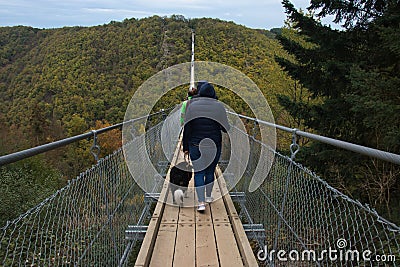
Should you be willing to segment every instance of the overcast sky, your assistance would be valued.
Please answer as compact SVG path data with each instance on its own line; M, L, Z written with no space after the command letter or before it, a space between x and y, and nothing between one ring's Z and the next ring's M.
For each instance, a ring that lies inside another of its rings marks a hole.
M122 21L127 18L139 18L148 17L153 15L168 16L174 14L179 15L183 15L187 18L218 18L224 20L231 21L252 28L269 29L282 26L286 17L280 0L129 0L122 0L118 1L112 0L0 0L0 26L14 26L18 25L31 26L37 28L59 28L65 26L90 26L106 24L112 21ZM291 0L297 8L307 8L309 0Z

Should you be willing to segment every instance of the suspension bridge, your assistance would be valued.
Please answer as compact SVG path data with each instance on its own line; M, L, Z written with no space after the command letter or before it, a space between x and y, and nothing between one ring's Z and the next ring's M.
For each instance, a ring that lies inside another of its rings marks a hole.
M384 266L400 266L400 227L386 220L371 208L349 197L332 187L320 177L294 160L299 148L296 138L300 136L400 165L400 155L393 154L340 141L274 124L228 111L231 125L230 135L250 146L247 163L234 152L231 138L223 137L222 155L217 170L213 193L215 201L208 205L205 214L195 212L196 196L191 182L183 206L169 205L171 197L168 187L169 169L183 158L180 148L180 107L175 107L108 127L8 155L0 157L0 166L14 162L82 140L92 138L93 144L90 150L97 163L74 179L69 180L67 185L0 229L0 266L184 266ZM291 156L284 156L257 137L257 124L292 133ZM99 159L98 135L121 127L128 127L131 137L123 142L123 146L110 155ZM252 178L259 170L259 163L271 169L252 191ZM238 126L234 117L254 124L251 135ZM192 32L192 54L190 88L194 88L194 32Z
M198 214L190 204L196 202L192 184L183 207L171 206L161 201L171 197L166 188L169 167L182 157L179 152L179 108L131 120L132 140L125 145L134 157L129 159L140 162L145 152L149 154L155 173L150 166L137 165L136 178L128 169L122 148L100 160L91 168L85 171L38 205L2 227L0 231L0 266L263 266L286 266L283 260L298 259L288 265L293 266L381 266L376 261L378 256L385 257L387 266L398 266L400 254L400 227L382 218L377 212L333 188L313 172L295 162L295 149L290 158L272 150L272 167L265 180L257 190L249 192L248 187L263 148L269 148L253 135L249 135L234 125L231 130L234 134L246 137L251 147L249 161L239 182L235 182L235 171L228 172L225 168L228 162L238 165L244 164L230 154L230 138L224 138L223 149L213 193L218 200L209 205L205 214ZM0 165L11 162L85 138L92 137L96 140L96 135L122 126L120 124L6 156L0 157ZM398 163L400 156L362 147L364 153L383 158ZM317 136L327 142L336 142L353 150L361 147L324 137ZM162 143L163 139L171 140L170 153L163 152ZM136 182L144 178L151 189L144 191ZM141 125L146 125L146 131L140 135L136 130ZM328 258L329 249L335 250L336 259ZM290 129L294 135L306 135L306 133ZM253 120L257 125L264 122L242 116L246 120ZM283 256L277 251L292 252ZM177 130L163 131L164 127ZM280 125L281 130L290 130ZM259 160L267 161L270 157Z

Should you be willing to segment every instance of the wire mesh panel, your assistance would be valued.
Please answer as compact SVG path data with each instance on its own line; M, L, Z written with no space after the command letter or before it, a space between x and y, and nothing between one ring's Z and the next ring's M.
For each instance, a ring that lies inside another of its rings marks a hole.
M159 174L156 179L147 176L149 167L143 166L132 166L138 169L132 174L128 168L122 148L105 158L99 160L97 164L69 182L68 185L58 191L38 205L0 229L0 266L117 266L124 263L120 261L127 252L127 247L135 240L125 241L125 231L128 225L143 224L146 216L145 212L144 192L136 181L150 181L152 190L147 192L159 192L162 184L162 178ZM132 140L125 145L129 147L128 152L132 153L132 160L142 157L146 151L151 162L164 162L169 160L162 154L161 139L161 132L163 121L149 128L141 135L132 134ZM164 164L155 164L155 171L161 173L168 167Z
M250 158L245 172L241 180L236 185L233 190L245 193L245 199L239 207L243 224L255 225L262 224L265 231L265 238L257 239L258 247L254 249L262 266L400 266L400 228L381 217L373 210L343 194L330 186L318 176L289 158L276 152L271 169L260 187L255 191L249 192L248 188L257 164L263 164L264 158L260 158L262 148L269 150L266 145L237 128L233 127L237 134L247 135L250 142ZM240 164L236 157L222 152L222 162L231 161L238 161L234 164ZM224 149L230 149L229 139L224 139ZM228 181L236 173L231 173L226 176Z
M107 266L114 265L124 250L124 232L128 221L135 221L143 208L142 190L136 184L125 166L122 150L118 150L113 154L99 161L99 163L69 182L69 184L41 203L37 206L4 227L1 232L0 260L3 266L27 265L32 266L71 266L76 265L89 266Z
M236 193L240 215L247 231L257 224L257 231L252 231L258 245L255 249L260 265L281 266L377 266L381 265L398 266L400 257L400 228L379 216L376 212L336 190L319 177L293 160L274 151L233 124L229 136L250 149L231 153L238 144L230 144L230 139L225 136L221 159L221 164L227 184ZM125 231L128 225L142 225L148 214L143 192L159 192L180 131L179 113L175 112L168 117L152 121L152 126L134 125L123 147L74 179L66 186L35 207L0 229L0 266L115 266L127 264L125 260L135 240L125 240ZM272 167L256 191L248 191L259 163ZM260 235L260 224L265 234ZM248 159L244 154L249 151Z

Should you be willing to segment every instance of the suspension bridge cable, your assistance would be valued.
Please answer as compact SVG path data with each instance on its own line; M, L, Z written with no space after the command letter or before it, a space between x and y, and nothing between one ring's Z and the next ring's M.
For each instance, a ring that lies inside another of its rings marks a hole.
M176 140L179 135L179 109L169 114L168 119L147 128L145 132L123 145L130 157L126 159L121 148L105 158L101 159L91 168L83 172L64 187L27 212L0 228L0 266L30 265L119 266L127 266L129 252L140 239L126 240L125 235L127 224L141 226L145 224L147 211L145 193L156 193L161 191L163 178L159 174L165 171L165 164L157 164L168 160L162 150L162 135L168 135L165 140ZM243 164L241 158L230 154L229 138L225 138L221 160L229 159L227 182L235 181L242 169L246 170L235 188L244 195L243 206L251 224L262 226L264 234L258 242L265 245L264 253L270 266L279 265L279 258L276 251L297 252L286 256L293 257L307 256L313 264L325 266L335 263L323 253L328 249L341 250L344 256L361 257L363 251L372 252L366 256L385 255L391 259L400 257L400 228L381 217L373 209L354 200L335 189L314 173L287 157L272 150L265 144L232 125L232 134L245 137L238 139L251 142L250 159L248 164ZM264 181L255 191L249 192L247 189L258 164L266 164L270 159L274 162ZM157 172L156 176L149 164L145 163L142 159L146 151ZM144 192L138 185L137 181L146 181L149 189ZM356 258L355 265L370 265L368 260ZM133 163L133 174L127 169L126 161ZM260 152L264 149L272 153L273 158ZM162 131L165 126L172 131ZM391 266L398 266L394 260Z
M398 266L397 262L400 255L400 227L382 217L372 208L344 194L333 187L316 174L298 163L294 162L292 157L285 156L273 150L266 144L233 125L231 129L233 135L241 135L248 138L251 146L249 163L243 167L240 157L230 154L230 140L226 138L223 146L227 151L222 153L221 161L230 161L224 172L229 172L227 183L236 182L233 178L240 173L239 169L246 168L245 172L234 189L243 193L245 199L241 205L241 214L243 209L246 216L243 221L256 225L262 225L266 235L260 235L256 229L253 233L253 239L257 239L260 250L257 256L265 255L264 259L266 266L281 266L278 251L286 253L282 256L288 261L292 259L312 261L312 265L330 266L337 260L369 265L376 255L386 257L388 263L392 266ZM250 182L259 164L263 164L269 160L273 161L270 172L266 173L262 184L253 192L248 191ZM336 259L327 257L323 252L329 249L342 253ZM275 153L273 158L262 156L262 149ZM371 257L362 258L363 251L371 252ZM230 113L230 117L237 114Z
M190 82L190 86L189 90L191 90L195 87L194 82L194 65L195 57L194 59L195 47L195 33L193 29L192 30L192 44L191 61L191 71Z
M319 135L306 132L295 128L291 128L261 120L229 111L226 112L244 119L257 122L257 123L271 127L275 127L277 129L288 132L313 140L327 144L347 150L386 161L400 165L400 155L376 149L355 144Z
M164 110L140 117L124 122L120 123L100 129L81 134L46 144L35 147L10 154L2 156L0 156L0 167L4 165L19 161L36 155L56 149L70 144L76 142L86 139L89 139L98 135L109 131L115 129L120 128L124 125L129 124L154 116L164 113L167 111L172 110L172 107Z

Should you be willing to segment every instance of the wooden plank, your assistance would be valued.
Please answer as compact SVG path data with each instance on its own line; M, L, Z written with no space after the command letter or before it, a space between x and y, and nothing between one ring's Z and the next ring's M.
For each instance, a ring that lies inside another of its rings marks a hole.
M219 266L215 240L214 235L214 231L213 227L212 222L198 222L196 225L196 267L211 266L215 266L215 267Z
M206 210L202 213L198 212L194 213L196 214L196 266L200 267L201 266L219 266L218 258L217 254L216 247L214 232L211 215L210 205L206 205Z
M230 222L223 198L222 199L220 188L218 181L215 182L213 193L214 202L210 204L211 214L212 219L214 227L214 230L217 248L220 266L243 266L242 260Z
M230 223L214 223L214 229L217 248L220 264L221 266L238 267L243 267L243 264L242 260Z
M163 185L163 189L162 190L151 219L145 236L143 241L137 258L135 263L135 267L148 266L153 252L155 242L157 237L157 233L159 228L165 207L164 201L166 197L166 192L165 188L167 187L167 181L165 181Z
M156 241L154 247L153 255L152 255L149 267L172 266L173 262L174 253L175 247L175 240L177 232L177 224L166 224L162 223L159 228Z
M210 205L206 205L205 207L206 207L205 211L201 213L200 212L196 212L196 223L212 223L212 221L210 209ZM197 205L195 208L197 209Z
M179 216L178 223L195 223L196 218L195 209L195 195L194 190L195 192L193 179L189 182L189 187L186 195L188 196L184 198L184 200L183 207L180 207L180 211Z
M160 193L160 196L158 200L154 211L152 215L152 217L158 217L162 216L163 208L164 210L164 205L166 197L166 192L165 188L168 186L168 182L166 181L164 181L163 187Z
M195 212L194 201L194 190L193 185L194 183L192 178L189 184L187 195L184 199L183 207L179 208L178 228L177 233L177 237L175 247L175 252L173 266L179 267L182 266L195 267L195 245L196 247L195 232L196 227L195 220L196 216Z
M177 206L172 205L168 204L165 204L165 206L163 214L161 221L161 223L173 223L177 224L178 220L179 212L179 207Z
M195 238L195 225L194 221L191 223L179 223L178 226L176 241L175 248L175 252L173 266L180 267L195 267L195 243L196 245Z
M215 199L221 198L222 197L220 188L218 180L218 177L215 177L214 184L213 188L212 195L214 198Z
M217 179L217 181L219 185L219 189L222 196L230 195L229 194L229 190L227 188L225 179L221 176ZM217 169L218 171L218 168Z
M154 211L151 219L145 236L143 241L137 258L135 263L135 267L148 266L151 260L155 245L159 228L161 224L161 220L164 212L165 204L165 200L167 196L167 192L168 184L167 180L169 180L169 175L171 166L167 173L166 181L164 181L163 187L160 193L160 196ZM181 138L180 138L172 160L175 163L181 152L180 150Z
M155 217L157 218L151 218L149 225L138 255L135 263L135 267L146 266L148 266L150 262L151 257L157 235L157 230L159 227L160 222L160 218Z
M231 224L240 253L242 257L243 263L246 267L258 266L258 264L244 230L240 219L234 206L231 198L229 194L223 194L223 198L230 220ZM227 192L226 184L223 179L218 179L219 184L221 192ZM216 173L217 171L217 177L223 176L221 170L217 166Z
M195 223L195 207L191 206L193 207L181 207L180 209L178 223L182 224L183 223L191 224Z
M192 179L189 184L188 191L187 189L186 196L184 198L183 207L192 207L196 206L197 201L196 203L195 188L194 189L193 184ZM192 186L191 184L192 182Z
M229 223L229 219L225 206L224 202L221 195L218 182L215 182L214 189L212 193L214 200L210 205L213 223L220 223L222 222Z

